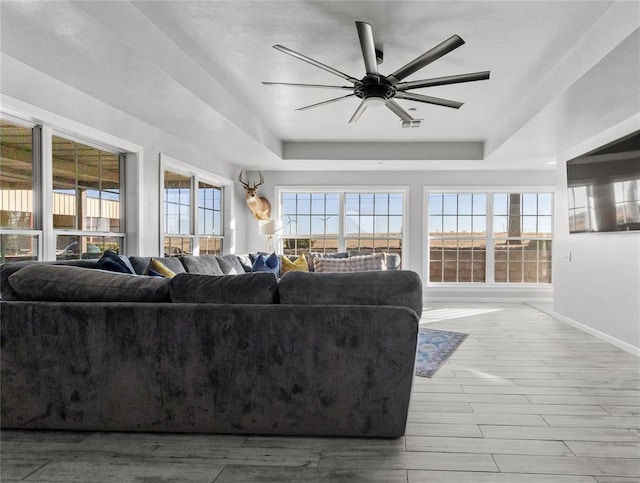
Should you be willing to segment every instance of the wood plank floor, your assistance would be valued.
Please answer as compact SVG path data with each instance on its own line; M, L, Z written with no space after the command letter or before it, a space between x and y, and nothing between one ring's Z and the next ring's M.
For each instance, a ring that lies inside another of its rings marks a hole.
M398 439L318 438L215 435L3 431L1 435L1 481L98 482L338 482L396 483L441 482L607 483L640 482L640 359L554 319L525 304L427 304L421 324L432 328L470 333L469 337L432 379L415 378L406 436Z

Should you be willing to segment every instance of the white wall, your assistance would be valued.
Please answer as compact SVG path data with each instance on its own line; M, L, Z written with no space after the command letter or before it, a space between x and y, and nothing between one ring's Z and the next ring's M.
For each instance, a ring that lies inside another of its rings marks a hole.
M192 166L197 170L209 172L232 180L236 179L239 168L217 157L209 139L203 140L202 144L186 143L177 137L121 111L7 56L2 54L2 80L0 84L2 95L2 110L6 113L43 123L77 136L139 152L126 158L129 163L134 162L135 166L127 165L128 218L127 223L131 236L127 246L128 254L158 256L160 249L160 153L165 154ZM245 248L244 238L235 236L235 227L244 228L245 222L244 198L237 197L237 183L233 182L228 198L233 204L234 219L227 220L229 239L224 251L244 252Z
M640 232L616 233L569 234L566 188L566 161L636 130L640 129L640 115L636 115L565 152L559 159L557 170L557 194L556 203L558 215L556 222L556 254L554 266L554 312L562 319L640 356Z
M461 188L479 188L548 187L553 190L555 183L554 170L520 171L410 171L397 172L384 170L372 171L366 172L316 172L302 171L296 172L264 171L265 183L259 194L268 198L275 210L276 203L275 186L282 187L291 186L300 187L309 186L338 187L342 186L353 187L382 186L409 187L408 209L404 225L408 230L403 264L404 268L415 271L424 276L424 228L423 195L424 187ZM502 299L526 299L551 300L552 295L549 287L519 289L491 289L472 287L464 290L432 287L425 291L426 298L451 298L471 300ZM252 218L247 218L244 233L246 233L246 249L250 251L265 250L266 238L258 234L258 222ZM253 180L259 179L257 172L249 172L248 176Z

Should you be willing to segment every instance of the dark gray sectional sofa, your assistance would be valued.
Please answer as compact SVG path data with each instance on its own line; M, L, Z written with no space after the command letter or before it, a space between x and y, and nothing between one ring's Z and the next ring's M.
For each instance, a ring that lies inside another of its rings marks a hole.
M185 269L171 280L96 270L96 260L12 263L0 266L1 383L1 423L3 428L127 431L148 431L397 437L404 433L413 375L419 317L422 307L421 281L415 272L397 270L340 274L288 272L279 280L271 273L242 273L231 276L204 274L212 260L192 258L165 262ZM137 272L148 260L131 257ZM242 258L224 257L236 270Z

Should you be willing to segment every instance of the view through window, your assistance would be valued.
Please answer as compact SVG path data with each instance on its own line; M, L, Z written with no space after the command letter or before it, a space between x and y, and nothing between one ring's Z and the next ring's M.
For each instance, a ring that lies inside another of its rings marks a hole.
M122 254L124 238L122 231L121 168L121 158L120 154L107 151L55 135L52 139L52 164L53 186L52 198L53 214L53 227L56 233L56 259L99 258L106 249Z
M316 192L294 191L282 191L281 198L283 228L282 233L283 251L286 255L313 252L333 253L343 251L362 254L378 252L391 252L401 254L403 246L404 198L403 192L384 192L328 191Z
M163 206L164 228L164 256L176 256L191 255L197 251L200 255L221 255L223 246L223 188L201 180L194 176L181 174L170 170L164 170L164 202ZM197 186L195 204L192 194L193 186Z
M7 261L34 260L38 258L38 244L40 233L35 222L34 199L34 128L20 125L0 119L0 164L2 168L0 172L0 263Z
M45 135L43 127L2 118L0 122L0 240L0 262L38 259L42 247L59 259L99 258L106 249L122 252L124 241L123 207L121 174L123 162L123 154L71 139L62 134L52 134L49 128ZM44 135L50 140L51 152L45 152L42 148ZM45 197L40 186L52 186L51 194ZM52 173L48 179L42 179L43 173ZM42 220L45 214L52 219Z
M428 196L428 234L429 282L436 283L551 283L552 215L552 193L457 193L431 192Z

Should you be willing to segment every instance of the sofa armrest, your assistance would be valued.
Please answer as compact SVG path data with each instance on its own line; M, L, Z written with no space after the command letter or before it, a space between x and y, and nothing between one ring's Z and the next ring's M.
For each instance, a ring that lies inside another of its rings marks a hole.
M322 273L286 272L279 282L280 304L377 305L402 306L409 308L419 316L422 312L423 297L421 280L418 274L412 271L404 270L393 270L389 271L377 271L342 273Z

